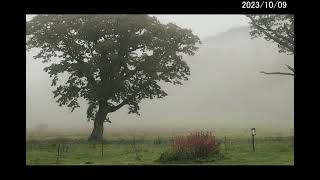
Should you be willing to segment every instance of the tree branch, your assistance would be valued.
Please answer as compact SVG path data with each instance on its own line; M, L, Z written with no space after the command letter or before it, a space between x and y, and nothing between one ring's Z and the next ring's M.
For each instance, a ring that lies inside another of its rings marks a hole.
M91 47L90 42L87 42L87 45L89 49L91 57L93 58L94 57L92 45Z
M290 31L286 25L287 24L284 24L284 28L286 31L288 35L291 39L294 39L294 33L293 35L292 31Z
M82 72L84 76L88 79L88 83L89 83L93 86L97 86L97 84L94 78L92 77L94 76L92 76L85 71L80 70L78 70ZM86 63L85 62L81 60L69 53L70 57L71 57L80 64L84 67L86 66Z
M276 32L276 30L271 29L270 26L269 26L265 23L263 23L264 25L267 29L265 30L271 31L274 35L275 36L279 39L283 39L288 42L293 46L294 44L293 39L291 39L282 35L281 34Z
M121 108L121 107L125 105L131 100L140 92L141 92L141 90L147 87L148 87L148 86L151 81L151 80L155 80L154 79L150 79L142 85L141 86L140 88L135 91L132 95L125 100L124 100L119 104L110 108L109 112L114 112ZM160 76L165 73L170 72L174 67L174 66L169 69L164 71L159 71L157 72L162 72L162 74Z
M260 71L260 73L266 74L271 75L269 74L275 75L273 74L282 75L287 75L294 76L294 74L292 73L278 72L271 72L267 73L269 72Z
M109 118L107 118L103 121L105 122L112 123Z
M131 100L135 97L136 97L137 94L141 92L141 90L145 88L149 85L150 81L149 79L147 82L146 82L139 88L134 92L133 93L133 94L126 99L124 100L119 104L110 108L109 111L110 112L114 112L121 108L121 107L125 105Z
M294 68L290 67L292 66L286 65L288 69L289 69L293 72L294 72Z
M294 50L293 47L290 46L286 43L282 41L278 38L276 38L274 37L263 28L257 25L255 25L258 29L262 31L266 36L273 40L277 43L286 48L291 52L295 51Z
M251 20L253 26L257 28L261 31L269 38L273 40L277 43L286 48L291 52L294 52L294 48L285 43L286 42L281 41L281 39L273 37L270 33L268 33L266 29L263 28L257 24L255 19L249 16L249 17Z

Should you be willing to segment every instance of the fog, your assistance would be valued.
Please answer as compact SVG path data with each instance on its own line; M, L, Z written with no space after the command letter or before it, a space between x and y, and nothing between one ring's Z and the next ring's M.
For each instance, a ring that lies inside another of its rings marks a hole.
M250 39L248 21L244 15L179 15L155 15L164 23L172 22L182 27L192 29L195 34L201 38L202 43L194 56L184 58L191 68L191 76L182 86L165 84L163 88L167 90L168 96L162 99L144 100L140 105L141 116L127 114L128 110L126 106L110 115L111 124L105 124L109 128L155 128L160 127L167 128L222 128L235 127L248 128L253 127L270 128L293 128L294 123L294 78L289 76L259 74L259 71L286 71L285 64L294 65L293 57L279 53L276 45L263 39ZM67 107L59 107L53 98L50 76L42 70L46 65L39 60L35 60L31 57L36 54L36 50L32 50L26 53L26 100L27 128L40 124L48 124L49 128L76 128L93 127L93 122L86 121L86 102L82 103L80 108L71 113ZM28 20L32 16L27 16Z

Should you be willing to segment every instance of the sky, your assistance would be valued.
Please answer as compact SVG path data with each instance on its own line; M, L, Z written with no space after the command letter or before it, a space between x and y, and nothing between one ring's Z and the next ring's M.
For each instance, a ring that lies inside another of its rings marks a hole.
M215 35L221 32L224 32L233 27L246 26L248 26L249 19L244 15L215 15L217 14L209 15L165 15L163 14L159 15L155 14L151 14L151 16L156 16L159 21L166 24L172 22L181 27L190 29L197 35L202 39L209 36ZM27 21L31 19L34 15L27 15L26 18Z
M249 22L248 18L243 15L155 15L158 19L160 21L163 23L167 23L172 22L176 23L179 26L185 28L190 28L193 32L201 38L204 38L210 36L215 35L221 32L224 32L231 28L235 27L244 26L249 26L248 22Z

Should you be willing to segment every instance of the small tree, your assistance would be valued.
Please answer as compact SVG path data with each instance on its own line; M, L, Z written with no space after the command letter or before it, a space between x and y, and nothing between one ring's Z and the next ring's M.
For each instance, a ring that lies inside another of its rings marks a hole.
M38 15L28 22L26 27L27 41L27 49L36 48L41 48L41 51L34 57L43 59L43 62L49 63L55 60L56 63L52 63L44 69L52 78L52 86L57 87L53 92L60 106L65 105L71 108L71 111L79 107L78 99L83 97L88 103L87 118L94 121L94 127L89 140L101 140L103 135L103 122L112 122L107 118L108 114L116 111L125 105L129 105L129 113L139 114L139 103L144 99L162 98L168 95L160 86L159 81L181 85L183 80L188 80L187 76L191 74L187 64L182 58L182 54L193 55L198 48L194 45L200 42L199 38L192 34L191 30L181 28L171 23L165 25L160 23L156 18L145 15ZM61 82L58 86L59 74L67 75L68 79L65 83ZM52 57L59 57L58 61Z
M250 18L251 30L250 34L252 38L263 37L265 40L270 41L277 43L280 53L285 53L289 55L294 55L294 15L247 15L248 18ZM288 65L286 66L290 72L267 72L261 71L261 73L268 74L274 74L287 75L294 76L294 68Z

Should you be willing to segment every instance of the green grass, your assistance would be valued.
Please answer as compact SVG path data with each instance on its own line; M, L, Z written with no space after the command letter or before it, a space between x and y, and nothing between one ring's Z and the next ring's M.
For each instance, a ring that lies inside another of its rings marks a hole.
M62 150L62 144L68 144L69 146L68 152L62 152L58 165L78 165L83 164L86 162L93 162L93 165L162 165L157 160L163 152L165 152L169 147L169 141L168 137L161 137L162 142L157 144L153 142L159 142L158 137L149 137L139 136L135 137L136 144L133 148L133 138L129 136L121 136L117 137L109 137L104 144L103 159L101 155L101 144L96 144L95 148L91 147L85 139L67 139L33 140L28 140L26 144L26 165L56 165L58 145L60 142ZM209 158L207 162L190 162L187 164L212 165L293 165L294 157L293 143L292 139L283 137L279 139L256 138L256 151L252 153L252 146L247 136L237 138L227 138L226 149L224 143L221 143L220 152L223 158L212 161Z

